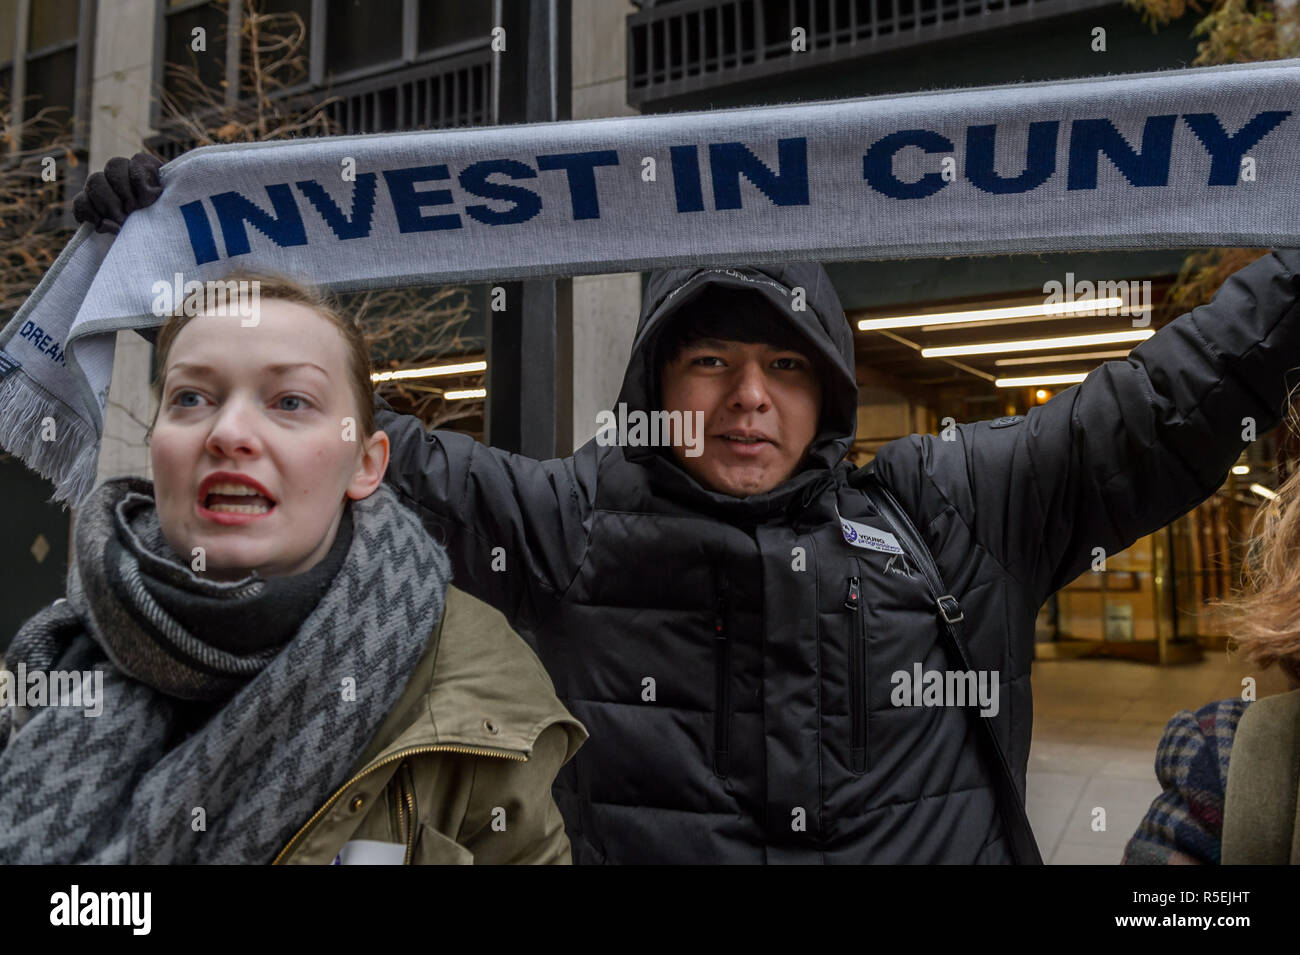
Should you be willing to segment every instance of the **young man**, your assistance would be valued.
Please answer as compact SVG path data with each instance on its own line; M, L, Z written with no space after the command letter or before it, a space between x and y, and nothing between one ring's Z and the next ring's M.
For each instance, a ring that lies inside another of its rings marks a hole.
M918 568L895 559L883 517L848 477L858 404L851 330L823 268L801 265L657 271L651 278L619 400L628 414L678 410L702 415L704 439L699 449L590 441L568 458L538 462L381 410L376 421L393 443L388 478L451 553L457 586L495 606L534 644L567 708L590 730L590 740L561 773L555 791L578 862L1004 862L1012 859L988 761L966 710L898 692L897 674L948 670L937 610ZM1261 434L1278 422L1286 400L1285 372L1300 362L1300 252L1280 249L1238 272L1215 298L1028 414L899 439L880 450L875 469L916 525L965 616L962 638L991 703L985 708L1022 794L1033 718L1029 679L1036 613L1046 597L1089 567L1097 547L1113 555L1213 494L1244 447L1244 418Z

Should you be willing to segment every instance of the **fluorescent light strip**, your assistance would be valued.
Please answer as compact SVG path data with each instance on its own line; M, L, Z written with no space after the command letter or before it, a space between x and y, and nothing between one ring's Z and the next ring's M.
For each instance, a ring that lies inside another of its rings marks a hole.
M441 376L466 374L485 371L488 365L485 360L429 367L397 370L371 374L371 380L376 383L389 381Z
M995 360L995 365L1002 366L1022 365L1063 361L1100 360L1125 357L1130 353L1126 350L1117 350L1113 351L1091 352L1075 354L1061 354L1000 359Z
M1256 494L1269 500L1273 500L1278 497L1277 493L1257 483L1252 483L1249 489Z
M1092 299L1054 304L1043 304L915 315L859 320L857 327L861 331L947 325L965 322L981 323L1051 316L1091 314L1112 309L1121 309L1125 306L1124 298L1112 297L1104 299Z
M1244 475L1250 472L1249 466L1243 465L1236 465L1232 467L1231 472L1235 475Z
M479 398L485 398L487 393L486 389L469 389L465 390L450 390L445 392L443 396L445 400L461 400Z
M1051 321L1068 321L1081 318L1098 317L1107 317L1109 313L1099 312L1091 315L1082 313L1059 315L1036 315L1028 318L1002 319L991 321L976 321L935 325L924 325L919 328L922 333L952 331L976 328L986 328L997 325L1034 322L1039 323ZM1138 316L1148 314L1149 310L1131 309L1116 314L1126 316ZM1143 324L1149 324L1149 320Z
M1064 374L1053 374L1023 377L1001 378L995 380L996 387L1006 388L1019 387L1027 387L1045 385L1072 384L1083 381L1086 377L1086 373L1068 373Z
M1026 340L981 343L962 345L922 348L921 357L952 357L1014 351L1044 350L1052 348L1065 348L1144 340L1155 333L1150 328L1097 334Z

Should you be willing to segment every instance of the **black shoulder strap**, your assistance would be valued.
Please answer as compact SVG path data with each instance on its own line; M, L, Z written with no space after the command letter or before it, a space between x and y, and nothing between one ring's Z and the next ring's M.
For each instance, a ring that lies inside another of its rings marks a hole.
M928 548L910 518L874 470L873 465L869 464L850 475L849 483L863 491L877 508L925 576L942 623L941 634L944 638L945 648L954 664L965 670L973 670L957 626L964 618L958 602L946 589ZM1042 859L1008 761L990 719L980 716L977 704L967 709L977 726L989 760L1003 822L1017 864L1042 864Z

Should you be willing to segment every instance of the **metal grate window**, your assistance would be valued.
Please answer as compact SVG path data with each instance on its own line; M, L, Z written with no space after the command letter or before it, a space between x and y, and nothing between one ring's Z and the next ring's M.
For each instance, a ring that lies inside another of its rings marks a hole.
M262 13L297 13L307 34L300 55L306 67L304 80L284 92L285 96L339 97L328 112L346 134L491 123L496 119L492 101L491 32L498 15L499 1L462 6L431 0L260 0ZM245 93L240 67L247 56L239 25L245 0L231 0L227 5L208 0L158 0L159 40L155 58L156 80L174 93L163 64L193 65L206 88L221 91L227 108L234 108ZM198 25L207 31L208 52L197 57L190 52L191 32ZM181 142L165 148L155 144L163 153L179 152L194 145ZM154 126L168 125L155 103ZM198 106L182 101L182 108Z
M632 105L745 80L774 72L868 55L889 49L1109 4L1114 0L682 0L660 1L628 16L628 100ZM805 50L796 53L792 44L792 30L803 28Z
M328 113L345 134L359 134L402 130L487 125L492 122L492 77L490 60L484 56L481 62L472 62L431 72L426 69L416 76L399 79L341 94L328 108Z
M42 117L39 128L27 128L21 138L7 134L0 143L0 156L41 150L52 140L69 139L80 156L87 147L90 78L95 6L92 0L0 0L0 96L6 105L11 125L17 129L26 121Z

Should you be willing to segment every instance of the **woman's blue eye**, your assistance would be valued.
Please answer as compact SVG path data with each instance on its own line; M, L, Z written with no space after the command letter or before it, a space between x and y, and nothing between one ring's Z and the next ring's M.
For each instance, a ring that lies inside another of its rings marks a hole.
M293 395L286 395L279 399L281 410L292 411L299 410L303 405L303 398ZM298 404L292 407L285 407L283 402L297 402Z
M173 400L175 404L185 407L195 407L195 404L189 404L185 402L185 398L193 398L197 399L201 396L192 391L182 391L177 393Z

